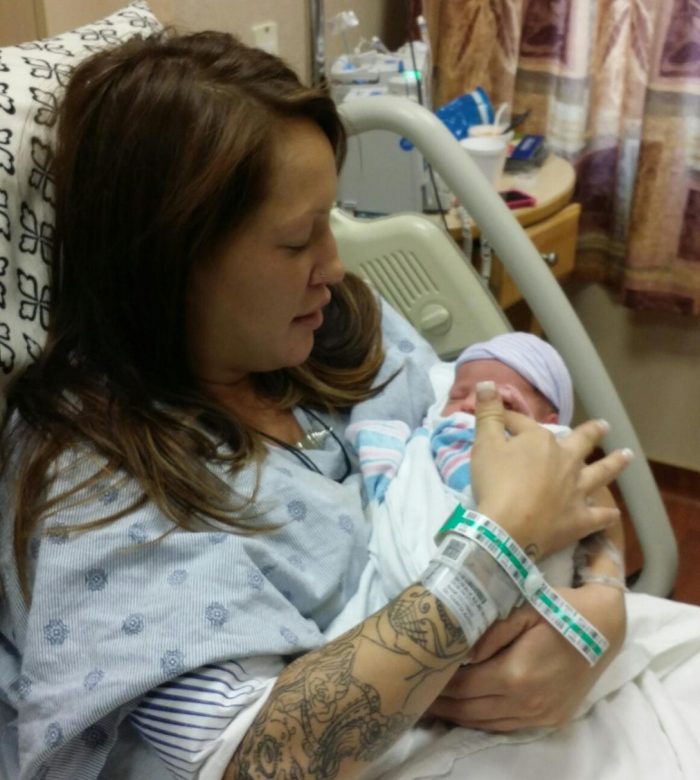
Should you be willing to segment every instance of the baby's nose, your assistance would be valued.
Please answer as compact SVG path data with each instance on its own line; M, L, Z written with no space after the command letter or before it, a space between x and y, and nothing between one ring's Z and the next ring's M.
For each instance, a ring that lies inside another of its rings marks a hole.
M472 392L463 399L460 407L460 411L471 414L475 414L475 404L476 400L475 393Z

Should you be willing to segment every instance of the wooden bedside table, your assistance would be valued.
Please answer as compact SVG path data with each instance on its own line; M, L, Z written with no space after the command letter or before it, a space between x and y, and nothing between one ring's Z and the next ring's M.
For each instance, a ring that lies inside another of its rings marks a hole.
M546 261L557 279L565 279L573 269L581 204L570 203L575 184L575 172L573 166L563 158L550 154L544 164L533 172L525 174L504 174L499 181L499 191L510 189L521 190L535 197L536 206L512 210L514 214ZM507 309L522 300L522 295L494 253L489 285L502 308ZM480 258L475 250L474 262L478 267ZM476 227L473 232L473 238L478 239L479 231Z

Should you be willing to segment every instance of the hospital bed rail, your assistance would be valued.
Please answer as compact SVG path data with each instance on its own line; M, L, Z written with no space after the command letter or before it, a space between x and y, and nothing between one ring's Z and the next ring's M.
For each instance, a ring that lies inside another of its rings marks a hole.
M410 140L458 198L495 251L543 328L547 338L561 353L571 373L577 395L589 417L606 419L612 427L604 443L605 451L623 447L631 448L637 456L618 479L618 484L642 549L644 560L642 569L631 590L667 597L672 591L678 567L677 544L664 504L634 428L601 359L568 299L531 240L498 194L444 124L432 113L409 99L395 96L374 96L341 103L340 111L348 133L353 135L372 130L387 130ZM465 289L463 305L468 308L478 295L484 296L488 305L500 308L488 291L474 286L475 272L466 262L448 235L436 225L434 234L423 224L419 231L430 233L429 250L432 255L432 273L440 273L444 264L450 279L441 289ZM396 233L396 248L409 239L408 223L398 222ZM371 280L384 295L395 282L385 272L382 278ZM353 232L347 219L339 229L341 249ZM486 329L494 334L502 331L502 312ZM454 356L441 349L435 346L444 357ZM440 266L433 258L442 252ZM422 328L428 338L435 343L429 332ZM371 254L375 249L367 246L365 251Z

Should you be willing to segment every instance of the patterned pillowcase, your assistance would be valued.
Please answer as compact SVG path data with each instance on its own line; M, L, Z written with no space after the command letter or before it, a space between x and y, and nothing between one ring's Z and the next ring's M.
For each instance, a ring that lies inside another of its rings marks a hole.
M54 37L0 49L0 399L12 375L37 357L45 340L49 311L49 262L54 220L54 183L49 168L49 140L56 117L57 100L76 64L91 53L113 45L134 35L146 35L163 28L145 2L133 2L126 7L99 21Z

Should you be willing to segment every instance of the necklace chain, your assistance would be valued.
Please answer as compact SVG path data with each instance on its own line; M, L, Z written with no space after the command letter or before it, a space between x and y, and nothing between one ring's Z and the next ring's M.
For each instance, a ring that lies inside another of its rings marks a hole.
M306 432L302 439L295 445L299 449L321 449L324 447L330 432L329 430L324 429L319 431L312 431Z
M309 470L324 475L316 463L311 459L304 449L322 449L329 436L336 442L343 456L344 464L344 472L342 476L334 481L342 483L350 474L352 469L350 458L345 446L331 426L327 425L323 419L308 408L301 406L300 408L308 418L312 419L323 428L319 431L311 431L305 434L302 440L296 444L292 445L272 435L259 431L262 436L291 454Z

